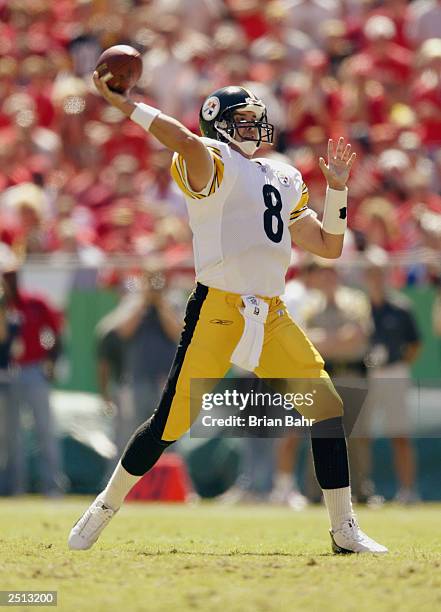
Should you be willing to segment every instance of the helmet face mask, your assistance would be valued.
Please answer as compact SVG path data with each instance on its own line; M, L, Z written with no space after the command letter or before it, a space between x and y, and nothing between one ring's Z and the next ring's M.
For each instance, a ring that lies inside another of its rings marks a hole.
M266 110L259 119L251 120L239 120L233 116L237 113L226 112L220 121L215 121L215 129L224 131L235 140L243 141L247 140L249 141L272 143L273 139L274 128L273 125L267 122ZM255 137L251 136L250 132L250 128L257 132Z
M235 144L247 155L252 155L262 142L271 144L273 142L274 126L267 121L267 115L265 106L262 101L257 98L247 90L241 87L227 87L216 91L204 101L200 114L200 128L203 136ZM244 116L243 120L236 115L241 111L247 111L254 114L255 119Z

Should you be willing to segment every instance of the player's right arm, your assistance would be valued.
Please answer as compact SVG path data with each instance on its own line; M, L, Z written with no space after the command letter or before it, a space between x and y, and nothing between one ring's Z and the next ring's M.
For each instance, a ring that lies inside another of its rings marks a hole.
M213 175L213 159L208 149L200 138L175 119L160 112L155 117L147 129L157 140L167 148L179 154L185 160L188 181L192 189L196 192L202 191L207 185ZM93 78L96 88L105 99L130 119L138 106L123 95L111 91L106 84L111 75L104 75L100 78L95 71Z

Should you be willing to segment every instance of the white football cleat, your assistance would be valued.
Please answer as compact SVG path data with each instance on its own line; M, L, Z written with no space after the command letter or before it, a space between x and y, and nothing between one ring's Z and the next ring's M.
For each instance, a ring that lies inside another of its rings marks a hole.
M353 517L342 522L339 528L335 530L330 530L333 552L338 554L359 553L364 553L383 554L388 553L388 549L367 536L359 527L355 517Z
M99 537L101 533L116 513L113 509L105 505L98 497L75 524L70 532L68 542L69 548L73 550L86 550L92 547Z

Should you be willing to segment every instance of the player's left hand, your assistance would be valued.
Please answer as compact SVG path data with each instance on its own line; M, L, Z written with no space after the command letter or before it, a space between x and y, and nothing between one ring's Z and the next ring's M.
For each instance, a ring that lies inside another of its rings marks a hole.
M344 137L340 137L338 141L336 150L334 152L334 143L332 139L328 139L328 159L327 164L322 156L319 160L319 166L325 177L330 188L338 190L344 190L349 177L350 171L353 163L356 157L356 153L351 153L351 146L349 143L345 145Z

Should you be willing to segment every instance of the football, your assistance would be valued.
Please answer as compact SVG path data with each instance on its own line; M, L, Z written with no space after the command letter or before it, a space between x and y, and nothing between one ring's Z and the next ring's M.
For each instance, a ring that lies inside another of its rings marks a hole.
M124 93L131 89L138 81L142 73L142 61L140 53L132 47L127 45L117 45L109 48L102 53L97 63L96 69L100 77L109 72L113 76L107 83L108 87L113 91L120 93Z

